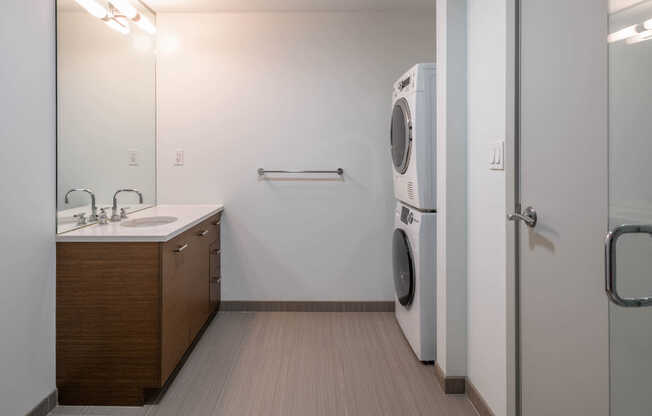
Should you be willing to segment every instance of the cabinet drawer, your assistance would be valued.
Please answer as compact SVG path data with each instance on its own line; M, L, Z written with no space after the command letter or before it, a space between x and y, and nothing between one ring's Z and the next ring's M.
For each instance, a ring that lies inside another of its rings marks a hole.
M212 310L218 309L221 299L221 279L210 281L210 302Z
M221 278L221 253L216 244L212 244L210 251L210 274L211 282Z
M214 227L215 225L216 231L216 240L217 248L220 249L221 249L221 221L216 221Z
M221 249L221 213L219 213L219 214L213 217L209 220L212 227L215 231L215 240L213 240L217 245L217 249Z
M193 235L199 237L203 242L207 244L211 244L215 242L218 238L218 233L216 227L212 225L212 220L207 220L194 227L192 230Z

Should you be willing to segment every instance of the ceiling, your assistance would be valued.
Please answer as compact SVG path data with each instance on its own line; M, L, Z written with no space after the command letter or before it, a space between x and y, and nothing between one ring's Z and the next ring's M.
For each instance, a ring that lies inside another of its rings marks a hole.
M609 0L609 5L610 13L613 13L641 2L644 0Z
M76 11L83 11L83 8L78 4L77 4L75 0L57 0L57 10ZM142 5L138 5L141 3L148 4L148 1L138 0L131 0L131 3L139 9L143 9ZM106 6L107 0L98 0L99 3Z
M435 0L141 0L157 12L209 12L232 11L314 11L379 10L398 10L402 9L423 10L434 10ZM644 0L609 0L609 10L613 13L641 2ZM74 0L58 0L58 8L63 9L77 9Z
M239 12L262 11L342 11L365 10L400 10L404 9L417 10L435 10L435 0L144 0L144 2L157 12Z

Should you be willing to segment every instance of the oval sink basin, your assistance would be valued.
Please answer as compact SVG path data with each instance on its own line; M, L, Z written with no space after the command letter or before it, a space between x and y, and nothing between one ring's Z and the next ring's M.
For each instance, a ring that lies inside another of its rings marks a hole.
M151 227L169 224L178 220L178 217L166 216L157 216L155 217L146 217L128 220L122 222L121 225L127 227Z

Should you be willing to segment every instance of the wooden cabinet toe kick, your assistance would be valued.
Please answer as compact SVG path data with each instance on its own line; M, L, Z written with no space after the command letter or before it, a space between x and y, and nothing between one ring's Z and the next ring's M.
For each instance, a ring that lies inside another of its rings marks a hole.
M135 243L127 242L107 243L57 242L56 347L56 371L60 405L142 405L151 393L164 388L196 341L220 305L220 213L165 243Z

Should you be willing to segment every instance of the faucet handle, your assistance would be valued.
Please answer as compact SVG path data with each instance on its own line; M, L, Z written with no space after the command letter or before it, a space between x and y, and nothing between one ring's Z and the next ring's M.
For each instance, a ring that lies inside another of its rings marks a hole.
M74 216L72 217L77 219L77 225L86 225L87 221L85 212L83 212L78 214L72 215Z
M128 218L126 209L130 209L130 207L122 207L120 210L120 218L122 219L126 219Z
M104 225L108 224L108 217L106 211L107 208L100 208L100 212L98 216L98 223L102 225Z

